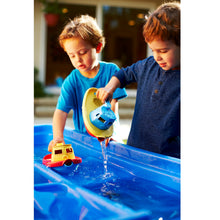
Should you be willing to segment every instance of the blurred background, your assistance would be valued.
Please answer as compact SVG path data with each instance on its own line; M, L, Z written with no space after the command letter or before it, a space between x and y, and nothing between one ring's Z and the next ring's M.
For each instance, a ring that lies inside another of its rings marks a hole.
M67 22L77 16L83 14L88 14L97 19L97 22L102 29L106 40L106 45L99 57L100 60L116 63L120 68L128 66L137 61L145 58L151 54L151 53L144 40L142 33L143 24L145 23L145 15L154 10L162 3L162 0L95 0L91 1L87 0L34 0L34 91L34 124L48 123L52 123L52 117L63 80L68 76L73 69L73 67L68 57L58 43L58 37ZM124 133L125 140L129 131L135 103L136 93L136 83L127 86L128 97L119 103L119 113ZM72 111L67 119L67 126L72 128Z

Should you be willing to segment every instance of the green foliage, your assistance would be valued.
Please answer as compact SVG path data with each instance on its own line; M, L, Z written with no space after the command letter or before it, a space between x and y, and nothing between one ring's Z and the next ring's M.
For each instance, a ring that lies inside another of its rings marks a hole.
M47 95L44 91L44 87L42 83L37 79L39 71L35 66L34 69L34 98L41 97L43 97Z
M44 91L44 87L41 82L37 81L35 81L34 84L34 98L41 97L45 97L46 95L46 93Z
M62 14L62 7L61 9L58 3L58 0L48 1L50 0L39 0L39 2L41 2L44 6L43 10L41 10L47 14L51 13L56 14Z

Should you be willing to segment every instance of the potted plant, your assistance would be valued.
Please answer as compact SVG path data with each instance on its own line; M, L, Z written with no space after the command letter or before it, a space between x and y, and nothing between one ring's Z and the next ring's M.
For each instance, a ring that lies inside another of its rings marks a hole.
M45 15L46 22L49 27L53 27L56 26L59 20L59 16L62 12L62 10L59 5L58 2L58 0L48 1L50 0L39 0L43 5L44 7L42 11L46 14Z

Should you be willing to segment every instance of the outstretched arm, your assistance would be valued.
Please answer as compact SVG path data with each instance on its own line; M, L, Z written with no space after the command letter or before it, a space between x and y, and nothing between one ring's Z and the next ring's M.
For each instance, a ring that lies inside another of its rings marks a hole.
M99 98L104 104L106 100L107 100L111 101L113 96L114 91L118 88L120 87L120 82L118 78L114 76L113 76L106 86L103 88L98 89L96 93L97 98Z
M56 109L54 113L53 120L53 140L49 143L48 150L48 151L52 151L52 149L57 143L61 143L65 144L63 134L64 129L68 113L65 112L58 109Z

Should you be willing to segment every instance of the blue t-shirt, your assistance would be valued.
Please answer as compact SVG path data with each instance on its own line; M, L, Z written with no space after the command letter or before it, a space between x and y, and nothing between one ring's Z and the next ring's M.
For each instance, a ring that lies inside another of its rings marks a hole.
M75 68L70 74L64 81L61 89L61 93L58 99L57 107L56 108L63 111L67 113L73 108L73 121L75 130L79 131L83 133L87 133L86 129L84 125L82 114L82 104L84 95L88 89L92 87L99 88L104 87L109 81L114 73L120 69L116 65L112 63L100 62L100 68L98 74L93 78L88 78L84 76ZM113 99L121 99L127 96L126 90L120 88L115 91L113 95Z
M132 82L137 82L138 87L135 108L130 132L127 143L129 145L165 155L173 156L179 158L180 156L180 70L171 70L165 71L159 66L152 56L150 57L138 62L127 68L123 68L114 75L121 81L121 88Z

